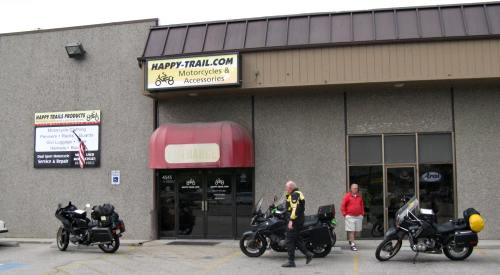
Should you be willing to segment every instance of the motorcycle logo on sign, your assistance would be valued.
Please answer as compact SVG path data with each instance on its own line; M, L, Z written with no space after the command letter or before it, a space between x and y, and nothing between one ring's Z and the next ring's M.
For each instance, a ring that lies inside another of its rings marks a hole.
M216 184L214 185L218 185L223 186L224 184L224 180L220 178L217 178L214 183Z
M428 182L432 183L433 182L437 182L441 181L442 177L442 175L438 172L427 172L423 174L422 177L421 176L423 182Z
M189 187L189 185L193 186L197 183L196 182L193 178L190 178L190 179L186 181L186 185L188 185Z

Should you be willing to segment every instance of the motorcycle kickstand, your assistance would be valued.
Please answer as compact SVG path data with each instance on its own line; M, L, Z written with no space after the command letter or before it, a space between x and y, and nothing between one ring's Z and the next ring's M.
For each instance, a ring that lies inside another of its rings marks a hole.
M416 264L416 259L419 253L418 251L417 251L413 259L413 264Z

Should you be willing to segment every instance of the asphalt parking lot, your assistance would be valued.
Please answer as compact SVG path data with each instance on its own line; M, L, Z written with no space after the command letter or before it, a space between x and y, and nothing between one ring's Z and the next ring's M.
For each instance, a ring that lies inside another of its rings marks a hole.
M22 243L17 246L0 243L0 273L5 274L158 274L193 274L198 275L221 274L334 274L479 274L500 274L500 247L489 246L477 248L470 258L461 262L452 262L443 255L434 255L420 254L415 265L412 263L413 253L406 246L393 260L382 263L374 258L375 242L358 243L360 250L356 252L351 251L341 242L327 257L313 260L309 265L305 265L305 258L298 252L297 268L289 270L280 267L286 260L286 254L269 251L259 258L250 258L240 253L237 241L209 241L218 243L213 245L173 245L174 240L167 241L161 240L146 243L141 246L122 246L116 254L105 254L97 248L79 248L72 246L65 252L61 252L52 244L36 244Z

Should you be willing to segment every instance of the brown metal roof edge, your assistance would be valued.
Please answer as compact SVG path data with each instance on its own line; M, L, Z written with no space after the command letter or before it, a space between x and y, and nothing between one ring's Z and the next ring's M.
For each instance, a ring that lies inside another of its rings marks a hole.
M154 22L156 26L158 26L159 18L150 18L148 19L143 19L123 21L118 21L114 22L104 23L85 25L66 27L46 29L33 30L27 31L14 32L4 33L0 33L0 37L5 36L22 35L26 34L30 34L61 31L71 30L91 28L104 27L108 26L121 25L140 23L150 22Z
M413 6L372 9L363 10L343 11L326 12L308 13L284 15L267 16L246 18L232 19L225 20L205 21L196 22L190 23L182 23L165 25L161 25L155 26L150 28L151 30L160 29L180 27L188 27L204 25L209 24L222 24L231 23L256 21L263 20L284 19L291 18L308 17L332 15L354 14L361 13L366 13L388 11L395 11L431 9L445 8L460 7L468 7L490 5L500 5L500 1L490 1L486 2L462 3L439 5Z
M500 34L488 34L484 35L453 36L421 38L415 38L379 40L353 41L331 43L301 44L293 45L275 46L271 47L267 46L255 48L251 48L231 49L210 51L190 53L182 53L170 55L150 56L146 57L142 56L137 58L140 67L142 68L142 62L149 60L160 59L184 56L197 56L207 54L212 54L232 52L246 53L264 51L292 50L301 49L328 48L334 47L357 46L393 44L397 44L421 42L436 42L461 41L487 39L500 39Z

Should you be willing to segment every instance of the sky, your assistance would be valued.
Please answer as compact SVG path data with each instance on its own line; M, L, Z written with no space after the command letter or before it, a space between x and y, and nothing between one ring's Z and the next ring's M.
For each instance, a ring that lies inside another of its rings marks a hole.
M0 0L0 33L7 33L95 24L153 18L159 18L159 25L163 25L233 19L294 14L322 12L332 12L384 8L449 4L462 3L491 2L482 0L399 0L346 0L342 1L334 0L251 0L247 1L237 0L147 0L138 0L134 1L124 0L72 0Z

